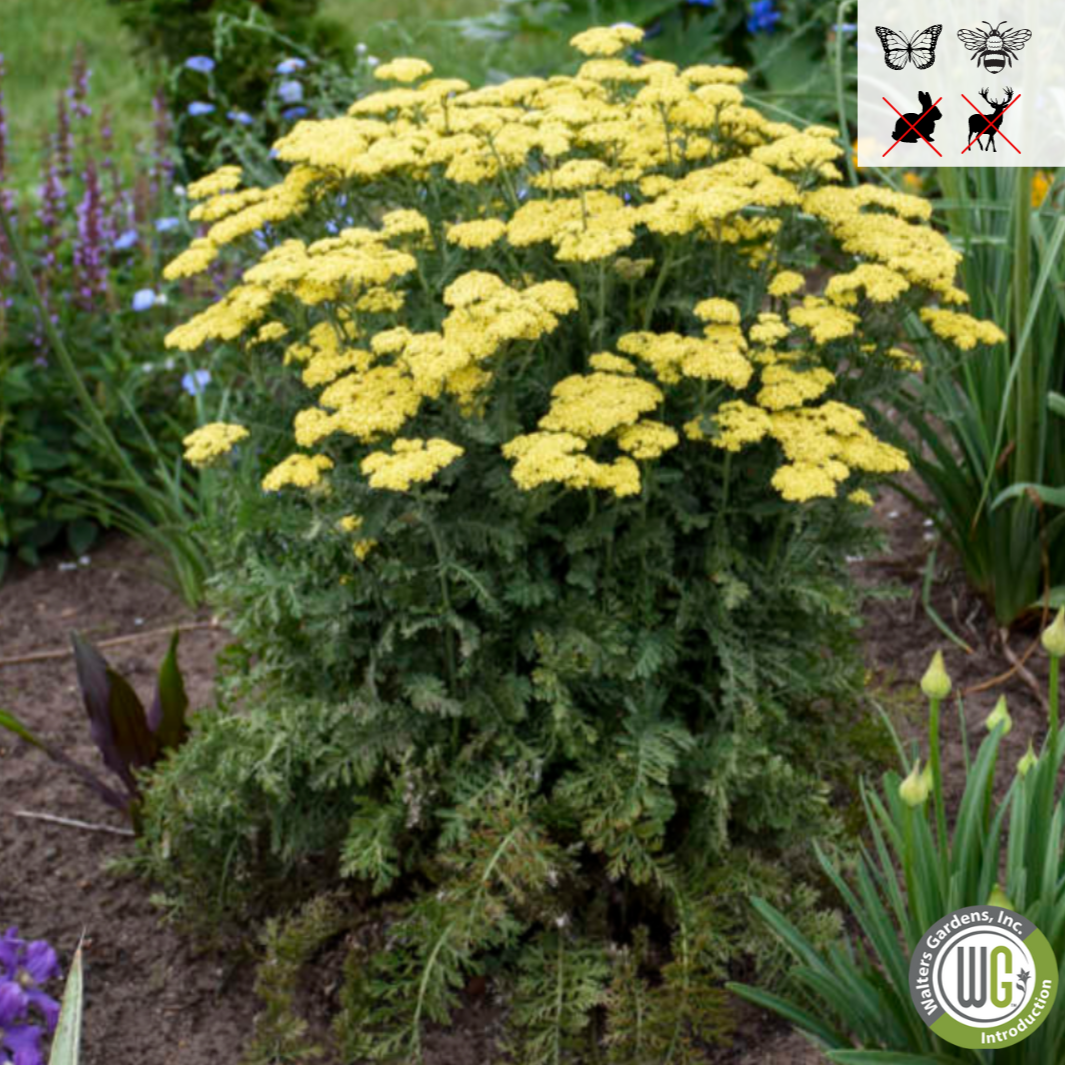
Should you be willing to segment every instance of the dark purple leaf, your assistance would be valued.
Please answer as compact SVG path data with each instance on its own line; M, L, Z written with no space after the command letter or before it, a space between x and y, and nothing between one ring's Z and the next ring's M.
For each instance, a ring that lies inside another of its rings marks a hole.
M186 718L188 700L177 658L179 634L176 630L172 637L168 652L160 667L155 697L148 714L147 723L156 740L159 753L180 746L187 737L188 729Z
M106 764L124 783L131 796L137 797L139 791L133 769L151 765L157 756L159 746L149 728L143 706L136 694L125 679L111 669L97 650L74 633L73 640L78 678L90 723L90 732Z

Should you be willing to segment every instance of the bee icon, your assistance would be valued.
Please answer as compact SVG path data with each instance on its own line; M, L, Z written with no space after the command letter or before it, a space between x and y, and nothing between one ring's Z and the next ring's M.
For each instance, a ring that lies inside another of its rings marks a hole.
M976 53L972 58L977 60L978 67L981 63L989 73L1000 73L1008 63L1012 67L1016 52L1022 49L1033 34L1028 29L1000 31L1003 21L993 28L985 19L984 24L988 26L988 31L963 29L958 31L958 37L967 49Z

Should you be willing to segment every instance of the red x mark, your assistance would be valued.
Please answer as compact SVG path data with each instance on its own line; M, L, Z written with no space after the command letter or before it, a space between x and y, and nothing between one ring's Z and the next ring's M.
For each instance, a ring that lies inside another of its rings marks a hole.
M881 97L909 127L914 132L918 134L932 149L936 154L942 158L942 155L934 146L916 127L916 123L910 123L886 97ZM935 108L943 97L940 97L918 118L917 123L934 108ZM900 142L901 138L899 138L884 152L882 157L885 156Z
M970 149L972 145L990 129L993 122L997 122L1001 117L1015 102L1021 98L1021 94L1019 94L997 115L987 116L963 94L961 94L966 101L973 107L975 111L987 120L985 127L963 150L962 154ZM1006 136L997 125L991 135L997 134L1002 136L1004 140L1020 154L1020 150Z

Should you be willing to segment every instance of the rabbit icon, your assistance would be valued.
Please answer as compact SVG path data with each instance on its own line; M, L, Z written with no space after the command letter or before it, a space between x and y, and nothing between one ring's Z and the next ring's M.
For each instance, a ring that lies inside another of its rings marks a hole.
M921 111L917 113L907 113L897 120L893 135L893 140L908 143L916 143L922 135L931 144L935 125L943 116L938 106L933 108L931 94L919 90L918 95Z

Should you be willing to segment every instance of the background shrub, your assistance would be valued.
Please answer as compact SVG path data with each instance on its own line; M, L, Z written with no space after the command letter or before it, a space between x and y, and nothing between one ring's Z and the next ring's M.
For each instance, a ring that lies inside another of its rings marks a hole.
M132 148L117 143L109 111L95 111L90 70L79 52L67 87L58 93L54 123L44 133L39 185L18 187L9 161L33 150L8 138L6 95L0 58L0 194L52 324L67 338L84 385L135 466L153 469L161 451L168 469L179 456L177 419L193 412L190 394L202 391L203 382L187 375L191 367L161 350L168 318L160 268L182 239L183 209L173 192L169 121L160 100L156 102L154 143L142 145L140 166L131 174L119 162ZM13 249L0 233L0 575L11 556L34 564L41 549L62 539L79 554L93 542L100 522L111 522L120 506L131 504L129 485L118 486L118 473L89 431L46 334L44 320L19 278ZM212 289L209 281L181 286L192 305ZM144 100L145 114L152 115L151 100Z

